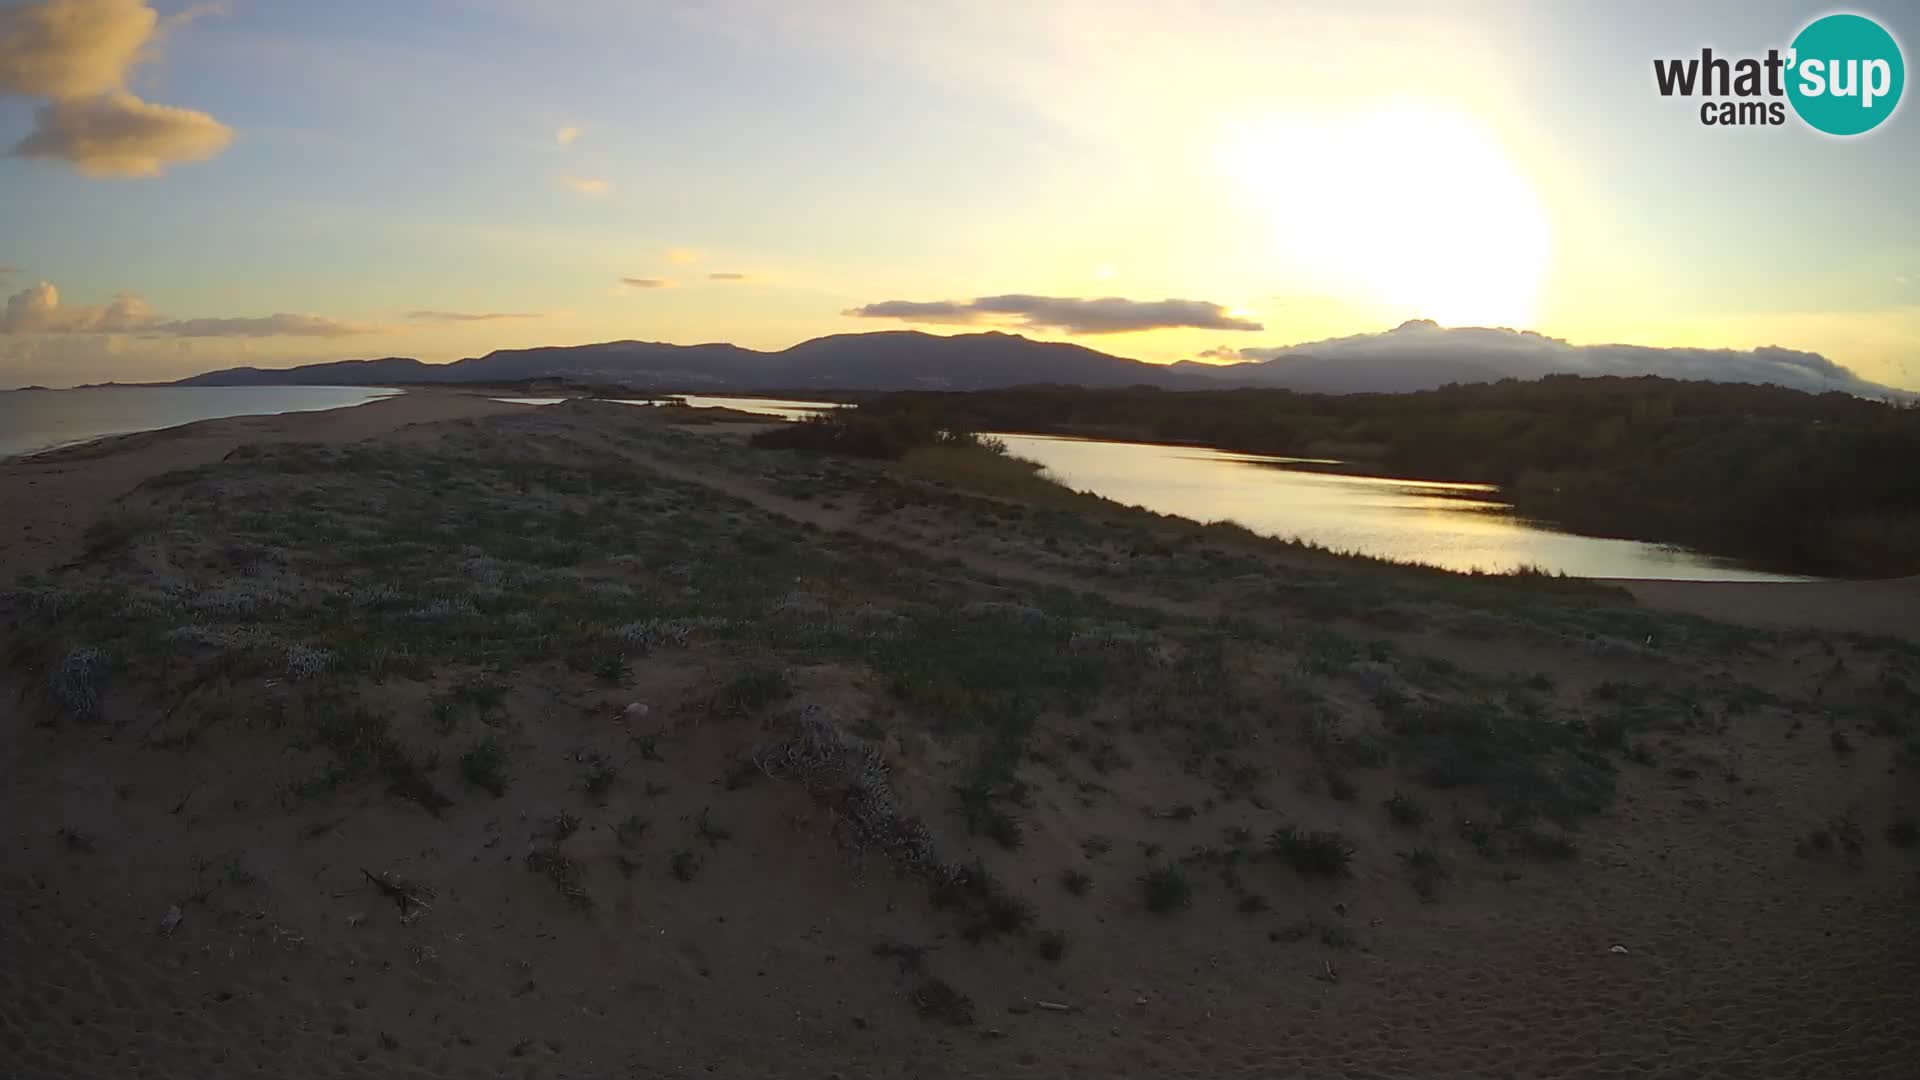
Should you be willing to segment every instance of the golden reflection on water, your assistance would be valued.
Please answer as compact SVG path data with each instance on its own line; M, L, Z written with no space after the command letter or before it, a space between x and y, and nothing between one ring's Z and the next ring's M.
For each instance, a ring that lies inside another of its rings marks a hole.
M1339 463L1321 459L1259 456L1202 448L1000 433L1013 455L1040 463L1058 482L1129 505L1206 522L1233 521L1263 535L1300 540L1331 549L1461 571L1504 572L1526 567L1584 577L1691 580L1792 581L1807 579L1747 570L1731 562L1682 549L1633 541L1580 536L1552 530L1513 514L1492 485L1385 478L1314 470ZM723 407L799 420L837 405L799 400L687 396L693 407Z
M1226 453L1191 447L1120 443L1031 435L1003 435L1014 455L1041 463L1061 483L1132 505L1202 521L1233 521L1265 535L1298 539L1335 550L1422 563L1458 571L1502 572L1528 566L1580 576L1712 580L1799 580L1749 570L1693 552L1658 545L1559 533L1512 514L1491 485L1393 479L1310 470L1307 460Z

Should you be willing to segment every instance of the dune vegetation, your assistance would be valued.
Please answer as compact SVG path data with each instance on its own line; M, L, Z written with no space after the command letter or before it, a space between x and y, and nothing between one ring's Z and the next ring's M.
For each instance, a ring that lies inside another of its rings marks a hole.
M93 1060L68 1010L72 970L116 970L143 986L117 1039L135 1054L164 1027L168 1053L210 1076L295 1055L350 1071L368 1058L437 1075L620 1061L643 1071L686 1067L681 1039L727 1047L743 1073L857 1073L937 1056L957 1075L1171 1070L1194 1030L1284 1073L1335 1057L1379 1062L1373 1076L1477 1070L1487 1041L1524 1029L1555 1051L1660 1067L1710 1061L1749 1075L1817 1059L1830 1075L1872 1075L1911 1048L1906 966L1885 961L1911 927L1912 815L1920 806L1920 650L1906 640L1751 630L1642 610L1616 589L1536 575L1473 578L1359 560L1145 513L1065 491L951 425L893 425L880 454L823 425L774 428L755 445L727 425L680 426L677 411L581 401L357 442L259 444L142 482L58 569L13 580L4 593L9 742L0 809L18 834L4 882L8 991L53 1003L5 1026L8 1061ZM1818 984L1819 1016L1783 1031L1754 1003ZM1746 904L1735 947L1696 925L1730 894ZM1680 1013L1712 1015L1727 1038L1702 1045ZM1838 1050L1820 1033L1839 1014L1856 1034ZM266 1033L257 1046L229 1048L231 1024ZM1845 934L1813 912L1844 901Z

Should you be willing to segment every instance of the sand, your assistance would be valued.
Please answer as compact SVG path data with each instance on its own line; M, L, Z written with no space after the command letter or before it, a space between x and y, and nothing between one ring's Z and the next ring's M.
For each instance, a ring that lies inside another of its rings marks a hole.
M1887 634L1920 641L1920 576L1884 581L1840 581L1799 583L1731 582L1622 581L1641 603L1650 608L1694 614L1715 620L1747 626L1778 628L1808 628L1845 633Z
M75 541L101 514L163 512L242 529L260 499L292 510L324 496L327 470L221 479L155 490L140 481L224 458L239 445L309 441L460 455L511 446L538 475L605 453L673 497L673 509L636 516L640 530L697 524L678 554L581 564L604 593L630 584L723 592L747 584L676 575L674 560L801 536L791 593L758 609L778 640L805 641L823 625L862 627L867 646L789 664L787 695L772 703L716 704L751 657L718 638L664 644L604 678L553 659L513 671L497 704L444 719L433 703L472 670L459 662L340 686L441 759L431 775L454 802L436 817L371 777L308 791L326 756L300 734L317 721L310 683L213 666L112 688L97 720L58 715L31 670L0 675L13 708L0 723L0 1077L454 1076L1912 1077L1920 1047L1920 860L1882 837L1887 822L1920 809L1915 766L1901 738L1865 730L1869 717L1913 718L1914 653L1843 638L1848 629L1898 635L1910 585L1629 587L1643 604L1807 634L1740 634L1599 599L1449 593L1373 567L1315 576L1276 551L1266 579L1188 574L1104 517L1007 514L924 482L770 468L725 432L665 433L639 410L579 403L539 411L453 395L411 395L333 413L216 421L0 466L0 561L6 580L73 562ZM963 589L1014 614L1041 607L1178 641L1168 622L1232 614L1278 642L1244 653L1262 738L1237 750L1266 767L1253 793L1218 800L1159 728L1126 723L1125 700L1040 716L1038 742L1057 756L1020 766L1031 791L1017 851L972 836L951 806L971 747L935 731L876 669L897 625L930 624L942 589ZM1722 717L1644 736L1653 764L1620 763L1613 803L1578 826L1576 860L1479 859L1452 829L1479 812L1470 791L1425 788L1396 765L1352 769L1345 800L1299 734L1314 715L1374 716L1366 697L1405 678L1443 694L1456 676L1418 674L1417 656L1487 679L1538 677L1549 713L1590 719L1604 683L1666 688L1660 709ZM811 716L868 732L944 850L974 853L1035 908L1033 931L970 944L912 876L842 847L840 809L742 763ZM1239 887L1201 859L1192 907L1168 916L1144 911L1134 877L1242 826L1259 838L1285 822L1342 831L1358 850L1350 878L1321 882L1254 860ZM63 569L60 582L204 572L177 535ZM1329 676L1297 673L1289 642L1331 632L1374 643L1387 661L1354 661ZM462 784L453 759L482 736L511 745L514 781L498 800ZM524 865L566 815L578 822L560 847L582 868L585 911ZM959 1027L917 1014L912 995L932 976L971 995L973 1023ZM1408 886L1406 852L1438 850L1450 873L1429 903ZM1418 796L1436 818L1419 829L1395 829L1380 805L1398 790ZM1808 835L1852 819L1865 836L1859 855L1808 849ZM1069 738L1107 740L1117 765L1090 772ZM365 873L413 888L427 906L405 914ZM874 953L885 943L927 945L923 972ZM1039 930L1065 931L1072 948L1058 964L1037 954ZM603 758L619 776L596 796L582 778ZM1059 886L1069 867L1093 880L1084 899ZM671 872L682 852L698 857L690 882ZM421 495L382 503L398 521ZM1235 910L1250 887L1267 909Z
M395 433L411 425L523 411L536 407L510 404L467 393L419 390L346 408L276 415L221 418L167 429L119 436L0 462L0 519L9 523L0 532L0 577L42 571L68 558L82 533L143 480L168 472L216 462L240 445L297 441L336 443Z

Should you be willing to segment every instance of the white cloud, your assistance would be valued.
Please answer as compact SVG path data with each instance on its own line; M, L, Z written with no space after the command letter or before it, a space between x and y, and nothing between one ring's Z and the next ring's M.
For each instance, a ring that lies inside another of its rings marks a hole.
M12 296L0 314L0 333L113 333L143 330L161 321L144 299L133 293L121 293L107 306L62 307L57 289L49 283L42 282Z
M582 132L580 128L575 126L564 126L555 131L555 141L562 146L570 146L578 139Z
M170 319L155 311L145 299L134 293L121 292L108 305L63 306L56 286L43 282L13 295L0 312L0 334L16 335L85 334L127 334L157 337L205 338L228 337L340 337L383 332L388 328L306 314L278 313L262 317Z
M581 194L594 197L604 196L610 192L612 187L611 183L605 179L568 176L563 178L563 183L568 187Z
M672 279L623 277L619 280L623 285L633 288L647 289L668 288L674 287L676 283Z
M143 0L33 0L0 8L0 93L45 100L35 113L35 128L11 150L12 156L60 161L94 177L142 177L158 175L171 163L205 160L223 151L232 142L233 131L205 112L145 102L126 89L132 70L154 54L162 34L210 10L203 4L164 20Z

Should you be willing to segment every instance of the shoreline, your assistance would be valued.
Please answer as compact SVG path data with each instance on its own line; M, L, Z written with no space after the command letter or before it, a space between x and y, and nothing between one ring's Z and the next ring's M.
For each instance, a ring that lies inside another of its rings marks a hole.
M315 408L301 408L254 412L239 412L155 426L131 427L69 438L19 451L0 453L0 463L14 462L119 437L143 434L217 420L247 417L281 416L297 413L330 411L341 408L353 408L409 393L408 389L397 387L314 386L293 389L330 390L360 392L372 395L359 402ZM173 387L165 385L139 386L127 384L75 387L56 390L42 387L19 388L5 393L42 393L57 394L81 391L178 389L196 391L229 389L256 390L261 388L241 387Z

